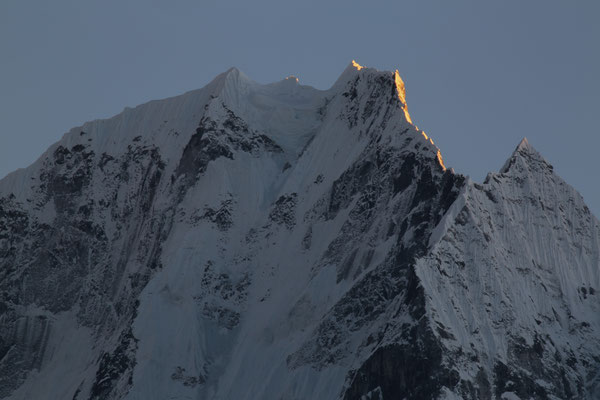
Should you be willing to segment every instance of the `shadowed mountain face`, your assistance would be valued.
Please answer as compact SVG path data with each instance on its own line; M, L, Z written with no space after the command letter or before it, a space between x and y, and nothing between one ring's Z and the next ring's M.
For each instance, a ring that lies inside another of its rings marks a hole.
M396 74L350 64L330 90L318 91L291 78L260 86L233 68L200 90L126 110L111 119L94 121L72 130L28 168L14 172L0 182L0 398L21 399L451 399L591 399L600 397L600 226L576 192L552 172L552 167L524 139L502 169L479 185L445 167L438 147L409 120L402 79Z

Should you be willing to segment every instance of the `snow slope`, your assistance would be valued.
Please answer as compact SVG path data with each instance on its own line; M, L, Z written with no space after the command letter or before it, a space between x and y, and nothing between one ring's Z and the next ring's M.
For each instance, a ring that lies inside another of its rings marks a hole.
M269 85L258 84L233 67L202 89L129 109L110 119L93 121L71 130L28 168L14 172L0 182L0 399L211 399L578 398L592 398L597 394L598 342L598 224L576 192L555 175L547 162L524 140L502 170L479 185L445 167L438 147L409 120L403 83L399 74L367 68L352 62L328 91L302 86L294 76Z

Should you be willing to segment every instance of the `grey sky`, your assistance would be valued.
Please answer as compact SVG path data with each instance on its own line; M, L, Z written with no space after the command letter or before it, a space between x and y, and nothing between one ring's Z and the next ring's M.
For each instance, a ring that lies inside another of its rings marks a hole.
M204 86L216 75L234 65L258 82L277 81L291 74L298 76L301 83L324 89L329 87L352 59L366 66L399 71L407 87L407 101L413 121L433 138L441 150L446 164L480 182L488 171L497 171L524 135L553 164L560 175L581 192L596 215L600 217L600 187L597 176L600 100L600 2L596 1L361 1L265 0L243 1L142 0L96 1L66 0L45 1L4 0L0 1L0 176L31 163L68 129L91 119L110 117L126 107L178 94Z

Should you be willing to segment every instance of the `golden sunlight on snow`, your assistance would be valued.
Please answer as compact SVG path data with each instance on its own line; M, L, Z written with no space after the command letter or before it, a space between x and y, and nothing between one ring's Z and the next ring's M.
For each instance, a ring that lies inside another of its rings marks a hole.
M446 168L445 165L444 165L440 150L438 148L437 154L437 158L439 163L445 172Z
M434 145L434 141L429 137L428 136L424 131L421 131L421 133L424 137L427 140L433 145Z
M395 83L397 91L398 96L402 103L403 104L402 109L404 112L406 120L410 123L412 123L412 121L408 112L407 107L405 96L406 95L405 90L405 85L402 79L399 74L398 70L396 70L394 76Z
M440 165L443 168L444 172L446 170L441 153L441 152L438 148L437 155L437 159ZM432 145L434 145L434 141L430 138L428 136L424 131L421 131L421 133L425 139L425 140L429 141Z
M360 71L360 70L364 68L364 67L359 64L354 60L352 60L352 64L356 69Z

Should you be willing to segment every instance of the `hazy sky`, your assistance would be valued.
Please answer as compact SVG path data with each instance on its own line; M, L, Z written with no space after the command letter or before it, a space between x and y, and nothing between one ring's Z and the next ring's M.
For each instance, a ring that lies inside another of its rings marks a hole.
M124 108L204 86L216 75L235 65L257 82L273 82L293 73L302 83L327 89L353 58L363 65L388 70L398 69L406 84L408 108L414 122L437 142L446 164L478 181L500 168L524 135L555 167L556 171L582 193L591 209L600 217L600 187L597 175L600 104L600 1L383 1L269 0L238 1L220 0L132 0L106 1L56 0L52 1L0 0L0 176L34 161L47 147L69 129L88 120L113 116Z

